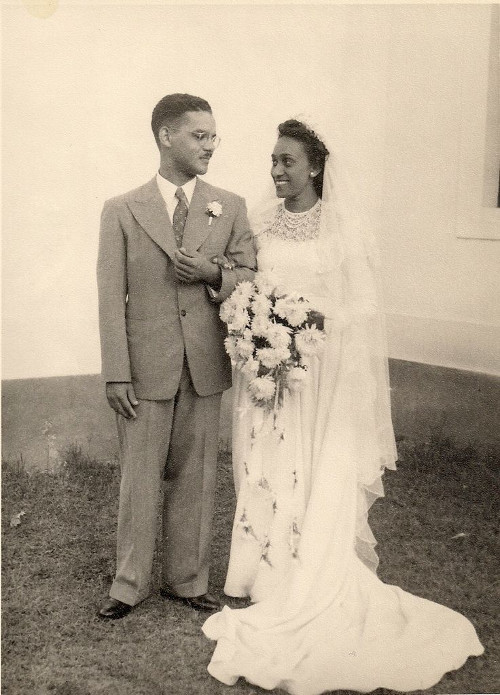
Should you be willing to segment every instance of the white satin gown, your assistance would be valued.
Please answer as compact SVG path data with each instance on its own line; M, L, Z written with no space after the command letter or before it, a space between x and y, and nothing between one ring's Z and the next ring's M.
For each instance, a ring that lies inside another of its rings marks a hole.
M380 687L401 691L424 689L438 682L445 672L460 667L470 655L479 655L484 651L472 624L460 613L381 582L375 574L373 540L367 521L367 510L376 496L383 494L380 468L376 476L365 473L379 425L369 406L372 384L357 380L357 362L365 357L356 348L356 329L348 331L327 317L327 344L320 357L313 358L302 391L287 395L276 421L250 402L242 374L235 374L233 422L233 460L237 502L225 593L231 596L250 596L255 603L244 609L224 608L204 622L204 635L218 642L208 668L211 675L230 686L240 677L265 689L282 688L293 695L317 695L329 690L345 689L367 692ZM307 298L316 309L329 313L321 276L317 240L296 241L265 235L259 237L258 269L274 271L282 286Z

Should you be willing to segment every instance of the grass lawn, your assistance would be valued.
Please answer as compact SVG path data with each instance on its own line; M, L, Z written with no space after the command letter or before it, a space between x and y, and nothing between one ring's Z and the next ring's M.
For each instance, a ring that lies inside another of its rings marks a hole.
M99 602L106 596L114 571L114 552L119 476L116 466L95 461L76 449L68 452L60 472L27 473L20 464L3 464L3 637L2 692L6 695L221 695L254 695L266 692L240 681L232 689L212 679L205 670L213 647L200 631L205 616L186 607L162 600L158 594L158 575L154 576L154 589L150 598L123 620L102 623L94 615ZM497 634L498 586L495 575L498 558L498 474L494 454L456 447L444 440L421 444L400 441L401 461L398 472L385 474L386 498L373 506L371 518L381 560L379 576L387 582L459 610L473 622L486 649L485 656L469 660L461 670L449 674L427 693L491 693L500 690L499 655L493 642ZM230 456L221 452L216 524L213 552L212 591L221 598L234 505ZM10 526L10 517L24 511L17 526Z

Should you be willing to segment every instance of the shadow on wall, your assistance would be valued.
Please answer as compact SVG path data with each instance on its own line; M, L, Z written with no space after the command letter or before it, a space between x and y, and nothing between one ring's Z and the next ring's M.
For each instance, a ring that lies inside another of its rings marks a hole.
M84 452L103 460L116 459L117 445L114 416L104 396L104 385L99 375L85 375L4 381L2 387L2 459L14 460L22 458L27 467L48 468L68 446L77 443ZM457 444L491 445L500 448L500 378L481 374L391 359L390 366L393 420L396 436L421 441L428 439L432 434L449 438ZM231 414L231 391L224 394L221 417L220 440L224 448L230 448Z

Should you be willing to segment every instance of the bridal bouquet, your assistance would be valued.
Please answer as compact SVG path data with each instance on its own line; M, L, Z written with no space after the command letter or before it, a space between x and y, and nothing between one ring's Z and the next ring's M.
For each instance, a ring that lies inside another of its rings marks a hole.
M240 282L233 292L221 305L220 317L228 326L228 335L225 340L225 347L233 365L249 378L248 388L253 401L258 405L270 410L282 406L285 390L298 391L305 377L309 358L319 352L325 338L321 315L312 310L307 300L296 294L287 294L279 290L271 275L264 272L257 272L253 283L248 281Z

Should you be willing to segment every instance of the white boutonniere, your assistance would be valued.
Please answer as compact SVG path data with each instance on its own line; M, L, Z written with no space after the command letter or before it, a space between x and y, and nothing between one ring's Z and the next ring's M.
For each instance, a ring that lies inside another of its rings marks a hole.
M207 205L206 212L209 216L209 226L212 222L212 219L217 218L222 214L222 203L218 200L214 200Z

